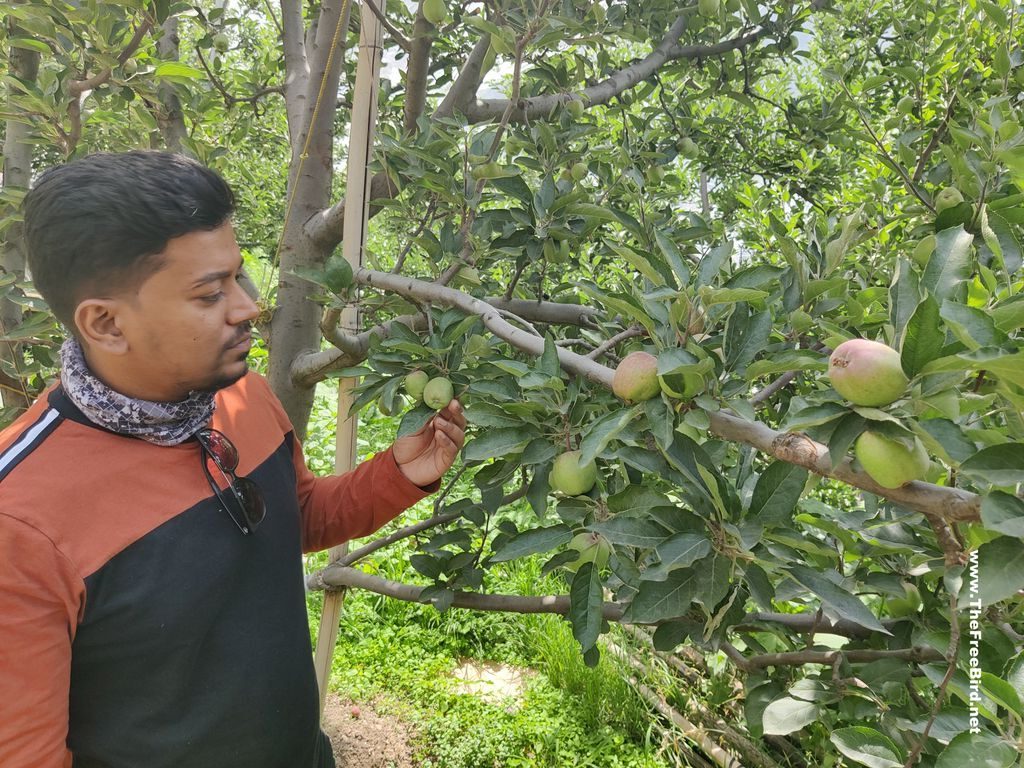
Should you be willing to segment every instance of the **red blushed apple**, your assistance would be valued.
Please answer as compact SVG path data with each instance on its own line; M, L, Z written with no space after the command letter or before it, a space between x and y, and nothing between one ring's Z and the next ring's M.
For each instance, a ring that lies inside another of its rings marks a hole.
M828 375L833 388L844 398L855 405L875 407L889 405L904 394L909 382L903 371L899 353L885 344L864 339L851 339L836 347L829 359Z

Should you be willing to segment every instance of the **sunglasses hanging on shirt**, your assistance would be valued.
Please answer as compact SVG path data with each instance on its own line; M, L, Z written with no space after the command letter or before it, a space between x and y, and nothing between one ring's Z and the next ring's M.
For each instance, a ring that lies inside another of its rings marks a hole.
M254 481L245 477L239 477L235 474L239 461L237 449L227 436L215 429L208 428L198 431L195 436L202 449L201 457L204 472L210 485L222 506L243 534L247 535L253 532L263 520L266 514L265 502L262 491ZM209 466L211 461L227 483L227 493L222 490L210 471Z

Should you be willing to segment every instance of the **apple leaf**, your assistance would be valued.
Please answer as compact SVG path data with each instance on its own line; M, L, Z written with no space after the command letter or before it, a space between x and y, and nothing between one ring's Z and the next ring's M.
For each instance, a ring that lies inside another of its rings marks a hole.
M791 565L788 569L789 575L798 583L819 597L827 605L838 613L841 617L854 622L864 627L887 635L891 635L859 598L835 584L811 568L801 565Z
M842 754L854 761L869 768L902 768L904 762L896 744L880 732L871 728L860 726L836 729L830 736L832 742Z
M819 719L820 715L820 708L816 703L800 700L786 696L770 703L765 709L762 717L763 731L764 735L777 735L782 736L790 734Z
M1016 761L1019 756L1018 750L1009 742L995 734L985 731L975 734L965 731L954 738L939 756L935 764L935 768L1010 768Z
M644 579L653 581L662 580L675 570L690 566L695 562L707 556L711 550L711 542L705 535L697 533L678 533L665 540L657 546L656 554L660 559L660 563L647 569L644 573Z
M586 651L594 647L600 634L603 618L603 600L602 585L598 569L591 562L581 564L574 577L570 589L570 606L569 617L573 627L573 634L581 646L582 650Z
M573 537L572 529L563 524L527 530L512 537L489 559L493 562L502 562L516 559L543 552L547 552L568 543Z
M972 573L973 565L966 570L958 601L959 608L963 608L980 605L984 607L1012 597L1024 587L1024 540L1002 536L979 547L977 551L977 573Z
M1024 501L1011 494L1000 491L994 491L982 498L981 511L981 518L985 528L1010 536L1024 538Z
M929 292L939 301L955 298L960 285L970 279L971 273L970 249L974 239L972 235L964 230L962 225L939 231L936 236L936 247L921 278L921 288Z
M759 477L751 498L748 514L766 526L787 524L791 519L807 480L808 470L787 462L775 461Z
M976 481L997 486L1011 486L1024 481L1024 445L1017 443L1005 443L982 449L961 463L960 471Z
M925 365L938 357L943 346L945 337L940 321L939 305L931 295L927 295L918 305L908 322L904 334L901 353L901 361L903 369L907 376L913 378Z
M638 590L626 612L627 621L634 623L654 623L662 620L684 616L689 609L694 597L700 590L704 575L698 568L687 568L674 571L665 581L641 581Z

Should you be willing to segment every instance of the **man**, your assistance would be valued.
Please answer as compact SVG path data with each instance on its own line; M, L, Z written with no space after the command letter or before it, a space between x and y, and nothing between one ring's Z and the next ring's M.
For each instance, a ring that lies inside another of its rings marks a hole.
M369 534L436 488L463 443L464 416L455 399L423 429L344 475L316 479L307 468L291 424L263 377L247 371L250 329L258 308L238 284L243 265L230 220L234 205L230 189L216 173L182 156L156 152L92 155L42 174L24 203L29 266L36 286L71 335L62 348L60 380L0 436L0 766L6 768L317 768L334 765L329 743L321 731L305 603L301 554Z

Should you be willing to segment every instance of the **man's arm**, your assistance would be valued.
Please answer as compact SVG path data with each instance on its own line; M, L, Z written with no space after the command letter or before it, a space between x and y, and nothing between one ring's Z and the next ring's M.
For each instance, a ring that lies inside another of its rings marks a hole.
M72 564L45 535L36 529L6 514L0 513L0 766L7 768L70 768L72 759L66 745L68 731L71 645L84 587Z
M346 473L317 478L306 465L300 442L293 437L293 463L296 469L298 497L303 519L303 552L322 550L374 532L414 504L439 488L439 480L424 488L415 485L402 474L390 448Z

